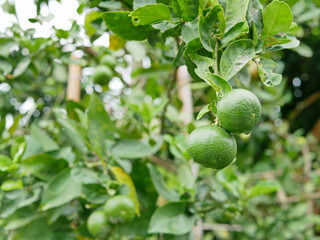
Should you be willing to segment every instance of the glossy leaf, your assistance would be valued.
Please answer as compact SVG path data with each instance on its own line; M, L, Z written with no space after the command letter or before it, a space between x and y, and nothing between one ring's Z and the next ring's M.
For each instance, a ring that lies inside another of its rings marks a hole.
M200 120L205 114L211 111L211 109L212 103L208 104L207 104L201 109L196 118L196 120Z
M150 4L136 9L129 14L129 17L133 18L132 19L132 21L135 26L142 25L146 25L150 24L155 23L162 20L169 20L171 19L170 12L169 8L166 5L162 4Z
M239 72L248 62L254 58L255 54L254 46L252 41L250 40L237 40L229 45L223 53L221 57L220 64L220 72L222 77L228 81L229 80Z
M126 40L135 40L139 41L143 40L147 38L151 29L149 26L134 26L132 22L130 17L128 16L130 12L124 11L120 11L118 12L108 12L104 13L102 17L106 24L108 28L109 29L115 34Z

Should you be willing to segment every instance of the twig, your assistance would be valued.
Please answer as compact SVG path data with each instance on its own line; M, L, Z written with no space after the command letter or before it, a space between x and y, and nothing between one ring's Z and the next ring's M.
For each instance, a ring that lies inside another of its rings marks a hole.
M169 161L164 159L161 159L155 156L150 156L149 159L154 163L164 168L173 172L177 172L177 169L174 164Z
M293 111L289 118L290 122L294 121L301 112L310 105L316 101L320 99L320 91L318 91L314 93L297 105L296 107Z
M239 232L243 231L243 227L241 225L233 224L223 224L203 223L203 230L210 231L220 231Z

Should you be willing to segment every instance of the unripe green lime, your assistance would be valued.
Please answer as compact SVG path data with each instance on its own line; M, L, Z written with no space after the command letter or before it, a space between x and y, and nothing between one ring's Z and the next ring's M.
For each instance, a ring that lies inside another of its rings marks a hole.
M237 133L247 133L251 131L253 127L257 125L261 116L261 105L259 100L256 95L249 91L244 89L236 89L229 92L223 96L217 105L217 115L221 126L225 129L230 132Z
M135 217L135 206L133 202L129 197L121 195L108 199L104 206L104 212L109 221L113 223L118 223L130 221Z
M117 62L116 58L112 55L105 55L101 58L100 63L100 64L108 66L113 67L115 66Z
M189 154L195 161L204 166L210 168L217 169L221 169L227 166L235 159L237 151L237 147L236 142L233 136L222 128L218 126L212 125L206 125L208 126L203 126L196 129L191 133L188 139L188 145L187 149Z
M110 227L107 222L107 220L103 211L96 211L92 212L87 221L87 227L89 231L93 236L98 237L102 237L106 236L110 229Z
M94 82L101 85L107 84L111 79L113 75L113 74L112 70L108 67L103 65L100 65L95 68L95 71L92 77Z

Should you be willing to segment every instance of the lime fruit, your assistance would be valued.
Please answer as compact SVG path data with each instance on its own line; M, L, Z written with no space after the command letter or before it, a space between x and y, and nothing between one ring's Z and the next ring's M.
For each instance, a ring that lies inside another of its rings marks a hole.
M225 129L230 132L237 133L249 133L257 124L261 116L261 105L259 100L256 95L249 91L244 89L236 89L229 92L223 96L220 100L217 105L217 114L220 125Z
M115 57L111 55L105 55L101 58L100 63L100 64L109 66L114 67L116 65L117 61Z
M222 128L218 126L212 125L206 125L208 126L203 126L196 129L191 133L188 139L188 145L187 149L189 154L195 161L204 166L210 168L217 169L221 169L227 166L235 159L237 151L237 147L236 142L233 136Z
M108 226L107 220L103 211L96 211L92 212L87 221L87 227L89 231L93 236L98 237L102 237L106 236L110 229L109 224Z
M113 75L112 71L109 67L102 65L98 65L100 66L97 66L93 75L93 77L92 77L94 82L101 85L107 84L109 82Z
M129 197L121 195L108 199L104 206L104 212L109 221L113 223L117 223L126 222L132 220L135 216L135 206L133 202Z

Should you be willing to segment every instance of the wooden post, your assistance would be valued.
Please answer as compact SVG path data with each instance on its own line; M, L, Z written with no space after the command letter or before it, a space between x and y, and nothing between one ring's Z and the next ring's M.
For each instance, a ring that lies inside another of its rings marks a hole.
M177 71L177 76L176 74L178 89L178 96L181 101L183 105L182 106L181 112L183 116L183 121L185 125L188 125L193 119L193 107L192 92L190 84L191 78L191 77L188 72L186 66L180 66ZM203 238L203 229L202 222L200 219L195 226L193 228L193 239L198 240L204 239ZM192 163L191 166L192 173L195 179L196 178L197 178L199 170L199 165L195 163Z
M68 75L67 94L66 98L68 99L66 100L71 100L75 102L79 102L80 101L81 83L81 69L80 65L74 64L69 64ZM80 59L78 58L73 55L70 57L74 60Z
M189 124L193 119L193 108L192 93L191 89L190 84L191 77L187 71L187 67L185 66L180 66L177 71L177 75L178 93L179 98L182 102L183 105L181 111L183 116L184 122L185 125Z

